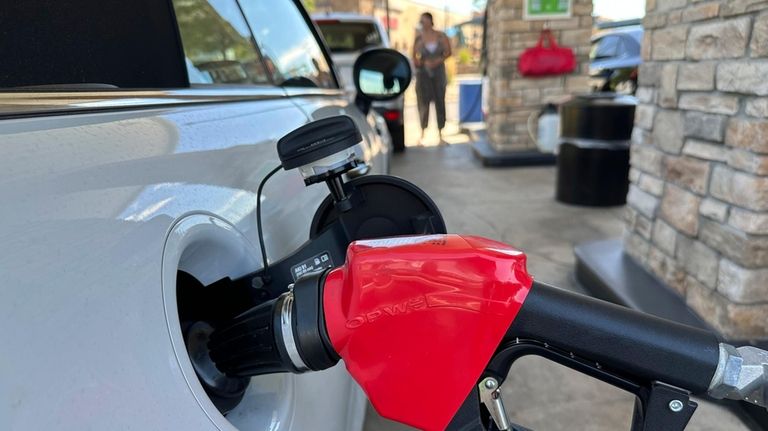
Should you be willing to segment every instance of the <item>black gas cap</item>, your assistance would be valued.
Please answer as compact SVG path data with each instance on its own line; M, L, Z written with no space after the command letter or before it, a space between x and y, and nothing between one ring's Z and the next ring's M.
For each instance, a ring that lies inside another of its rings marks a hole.
M289 133L279 140L277 146L278 155L285 170L292 169L318 161L324 158L343 151L361 142L362 138L361 133L351 118L344 115L340 115L311 122Z

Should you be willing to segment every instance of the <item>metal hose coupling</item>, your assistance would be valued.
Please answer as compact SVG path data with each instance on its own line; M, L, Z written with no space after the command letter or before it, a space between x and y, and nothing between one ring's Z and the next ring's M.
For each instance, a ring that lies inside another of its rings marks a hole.
M211 358L219 370L229 376L245 377L282 372L298 373L323 370L335 365L340 358L333 349L327 334L322 306L322 289L327 271L305 275L299 279L290 290L276 299L261 304L241 314L225 324L220 326L211 334L208 346Z
M768 352L759 348L748 346L736 348L730 344L719 343L719 363L709 387L708 394L715 398L722 399L743 400L764 407L768 407Z

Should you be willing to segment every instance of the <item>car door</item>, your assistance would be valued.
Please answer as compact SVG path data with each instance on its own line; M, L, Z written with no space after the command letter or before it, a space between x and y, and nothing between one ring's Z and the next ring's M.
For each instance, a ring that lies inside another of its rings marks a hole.
M45 32L51 22L16 19L19 33L35 25L36 39L23 39L35 53L34 44L60 50L61 55L12 75L55 87L0 91L0 200L0 262L3 296L0 306L0 340L6 353L0 357L0 429L102 430L106 429L265 430L309 429L307 415L315 415L311 429L354 429L349 399L354 387L342 366L308 376L273 375L253 380L243 404L225 417L215 408L200 385L186 351L176 299L180 270L206 285L223 277L240 277L262 266L256 226L256 190L267 172L279 164L274 146L279 137L310 120L283 88L275 84L234 1L179 0L173 4L180 27L205 29L194 35L180 31L186 58L180 59L192 83L188 88L153 88L152 62L142 63L140 71L116 51L94 81L81 73L88 65L66 63L84 55L65 52L79 47L88 52L102 40L121 40L107 48L128 50L137 32L150 39L156 26L175 26L160 2L153 2L156 13L142 13L143 2L103 1L73 13L67 6L31 1L5 11L45 10L57 24L69 20L73 29L86 20L96 23L77 44L70 43L80 32ZM320 188L306 188L297 173L281 172L271 179L262 198L268 257L274 261L298 248L307 239L313 211L327 193ZM72 85L50 71L72 70ZM112 67L124 78L117 87L111 82ZM162 58L174 59L182 50L160 52ZM9 53L5 68L20 64ZM149 50L143 42L133 47L139 53ZM12 26L3 30L12 35L18 31ZM131 85L136 75L147 79ZM106 31L100 39L94 29Z
M213 54L217 49L221 51L246 52L242 47L206 45L209 23L201 21L200 10L213 10L220 16L228 16L227 33L249 34L248 46L256 53L242 61L240 74L236 68L226 75L245 82L233 82L251 90L263 86L262 90L280 89L283 94L280 104L291 103L291 108L279 113L273 112L274 106L264 105L264 119L251 118L249 129L273 130L266 142L270 147L270 157L265 157L273 167L279 164L274 158L276 139L301 124L315 119L301 108L291 93L292 88L309 88L323 92L328 104L332 105L343 99L326 57L305 20L295 20L291 16L302 16L303 9L296 3L288 1L269 2L250 0L238 4L235 0L174 0L191 81L200 89L210 85L204 80L194 83L195 69L206 74L198 65L208 65L211 56L217 69L221 61ZM341 364L332 369L311 375L273 375L254 378L242 402L226 416L226 421L240 429L304 430L309 428L331 430L360 429L364 410L364 399L361 391L348 375ZM265 245L269 260L277 260L296 250L308 237L309 226L316 208L327 193L324 187L305 188L297 172L280 172L265 186L262 201ZM250 12L254 5L268 5L270 27L267 33L257 26L258 22ZM259 244L254 229L240 230L251 244ZM334 113L360 117L354 107ZM300 36L301 46L291 45L286 35ZM225 425L220 416L213 412L217 425ZM267 171L262 169L253 179L261 179ZM366 124L359 123L361 130L366 131ZM185 7L190 7L188 13L183 12ZM332 396L318 396L321 392ZM210 405L203 406L210 413ZM248 224L256 221L249 217ZM200 49L191 44L203 45Z

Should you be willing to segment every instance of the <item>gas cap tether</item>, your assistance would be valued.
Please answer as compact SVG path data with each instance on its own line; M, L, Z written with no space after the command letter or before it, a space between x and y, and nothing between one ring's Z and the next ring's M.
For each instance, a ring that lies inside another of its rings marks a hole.
M347 116L341 115L323 119L309 123L288 134L279 140L277 146L278 155L285 170L298 168L307 186L324 181L330 189L331 195L337 208L342 211L347 211L352 208L343 186L342 175L360 165L359 161L353 147L362 141L362 136L352 119Z

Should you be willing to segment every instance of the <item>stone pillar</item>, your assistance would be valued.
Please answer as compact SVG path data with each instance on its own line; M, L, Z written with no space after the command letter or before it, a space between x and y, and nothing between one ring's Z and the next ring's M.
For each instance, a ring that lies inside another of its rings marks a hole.
M590 44L593 23L591 0L573 0L573 14L572 18L547 21L523 21L523 0L489 0L487 29L488 73L490 86L487 117L486 119L489 141L497 151L530 149L535 147L528 134L527 121L531 113L539 111L545 103L561 99L564 95L589 91L589 79L588 75ZM578 62L577 70L571 75L539 78L522 78L517 69L518 58L525 49L535 46L545 23L549 25L560 44L574 49Z
M640 67L638 96L639 100L633 136L625 250L682 295L690 307L727 337L734 339L756 339L768 336L768 97L768 34L768 1L725 0L702 2L695 0L648 0L643 51L645 63Z

